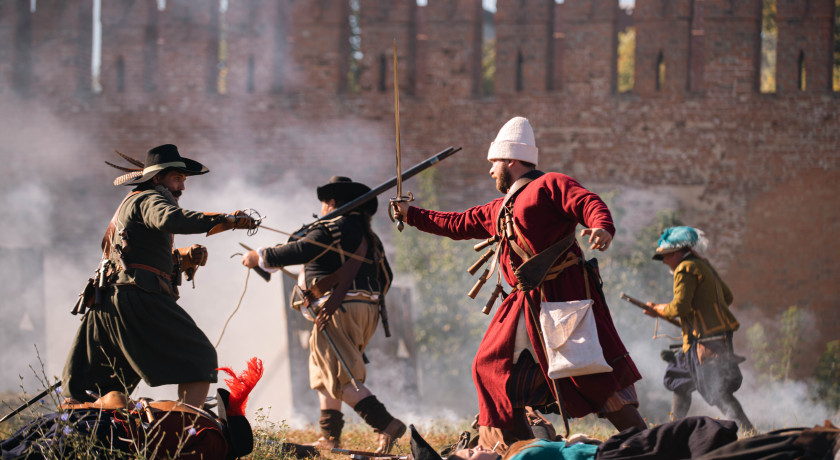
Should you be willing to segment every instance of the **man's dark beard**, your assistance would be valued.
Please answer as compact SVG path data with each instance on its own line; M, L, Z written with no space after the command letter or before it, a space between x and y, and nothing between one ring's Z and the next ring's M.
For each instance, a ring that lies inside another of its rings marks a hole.
M182 196L182 191L178 190L177 191L173 191L171 192L175 198L180 198L181 194Z
M511 174L508 168L504 166L501 166L499 174L496 180L496 186L499 191L506 194L514 182Z

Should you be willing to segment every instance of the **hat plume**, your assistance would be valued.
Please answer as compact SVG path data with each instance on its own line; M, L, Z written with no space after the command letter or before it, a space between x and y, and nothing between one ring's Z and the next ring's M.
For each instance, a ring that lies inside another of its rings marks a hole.
M116 150L115 149L115 153L116 153L123 158L128 161L128 162L141 169L145 167L143 162L136 159L130 157Z
M116 165L108 161L104 161L106 164L112 167L121 171L128 172L132 172L141 171L136 168L130 168Z
M238 375L229 367L223 367L216 369L227 374L232 377L224 380L230 390L230 394L228 406L226 409L228 415L244 415L246 405L249 394L256 384L261 378L263 374L263 364L260 359L253 357L247 362L247 369L242 372Z

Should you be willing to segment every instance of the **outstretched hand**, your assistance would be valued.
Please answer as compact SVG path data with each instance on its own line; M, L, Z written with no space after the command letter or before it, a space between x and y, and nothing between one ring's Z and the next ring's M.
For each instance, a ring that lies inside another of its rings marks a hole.
M589 236L588 242L590 243L590 249L604 251L611 245L612 235L607 231L600 228L586 228L581 231L580 237Z

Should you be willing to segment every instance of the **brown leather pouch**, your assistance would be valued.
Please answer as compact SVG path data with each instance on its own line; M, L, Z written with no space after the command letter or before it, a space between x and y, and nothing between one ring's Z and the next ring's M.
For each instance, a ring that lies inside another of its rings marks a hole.
M698 360L701 365L721 356L729 353L727 343L727 339L723 337L717 339L698 341L696 344Z
M71 313L72 315L84 314L86 310L92 307L95 301L95 290L96 288L93 277L89 279L83 290L79 295L78 299Z

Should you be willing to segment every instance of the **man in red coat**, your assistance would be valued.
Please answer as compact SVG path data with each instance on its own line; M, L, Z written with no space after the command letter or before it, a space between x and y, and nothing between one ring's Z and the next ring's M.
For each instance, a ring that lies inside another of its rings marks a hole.
M530 438L524 408L528 406L549 410L559 388L562 405L569 417L577 418L592 413L607 418L619 431L629 427L647 428L637 409L638 403L633 383L641 377L619 337L600 289L600 280L595 269L584 264L583 254L573 235L578 224L584 226L580 236L587 237L591 249L603 251L609 247L615 230L609 210L599 196L587 190L570 177L559 173L543 173L535 169L538 157L533 131L527 119L516 116L503 126L487 154L492 166L489 172L499 190L507 196L461 212L439 212L396 203L393 214L419 230L458 240L499 237L498 266L511 291L494 315L473 362L473 376L478 395L480 444L491 449L501 439L503 447L518 438ZM525 292L518 289L514 271L524 260L558 243L570 245L560 257L538 288L531 292L537 310L541 301L566 301L592 299L599 340L605 359L613 371L552 380L547 375L548 366L538 326L531 314Z

